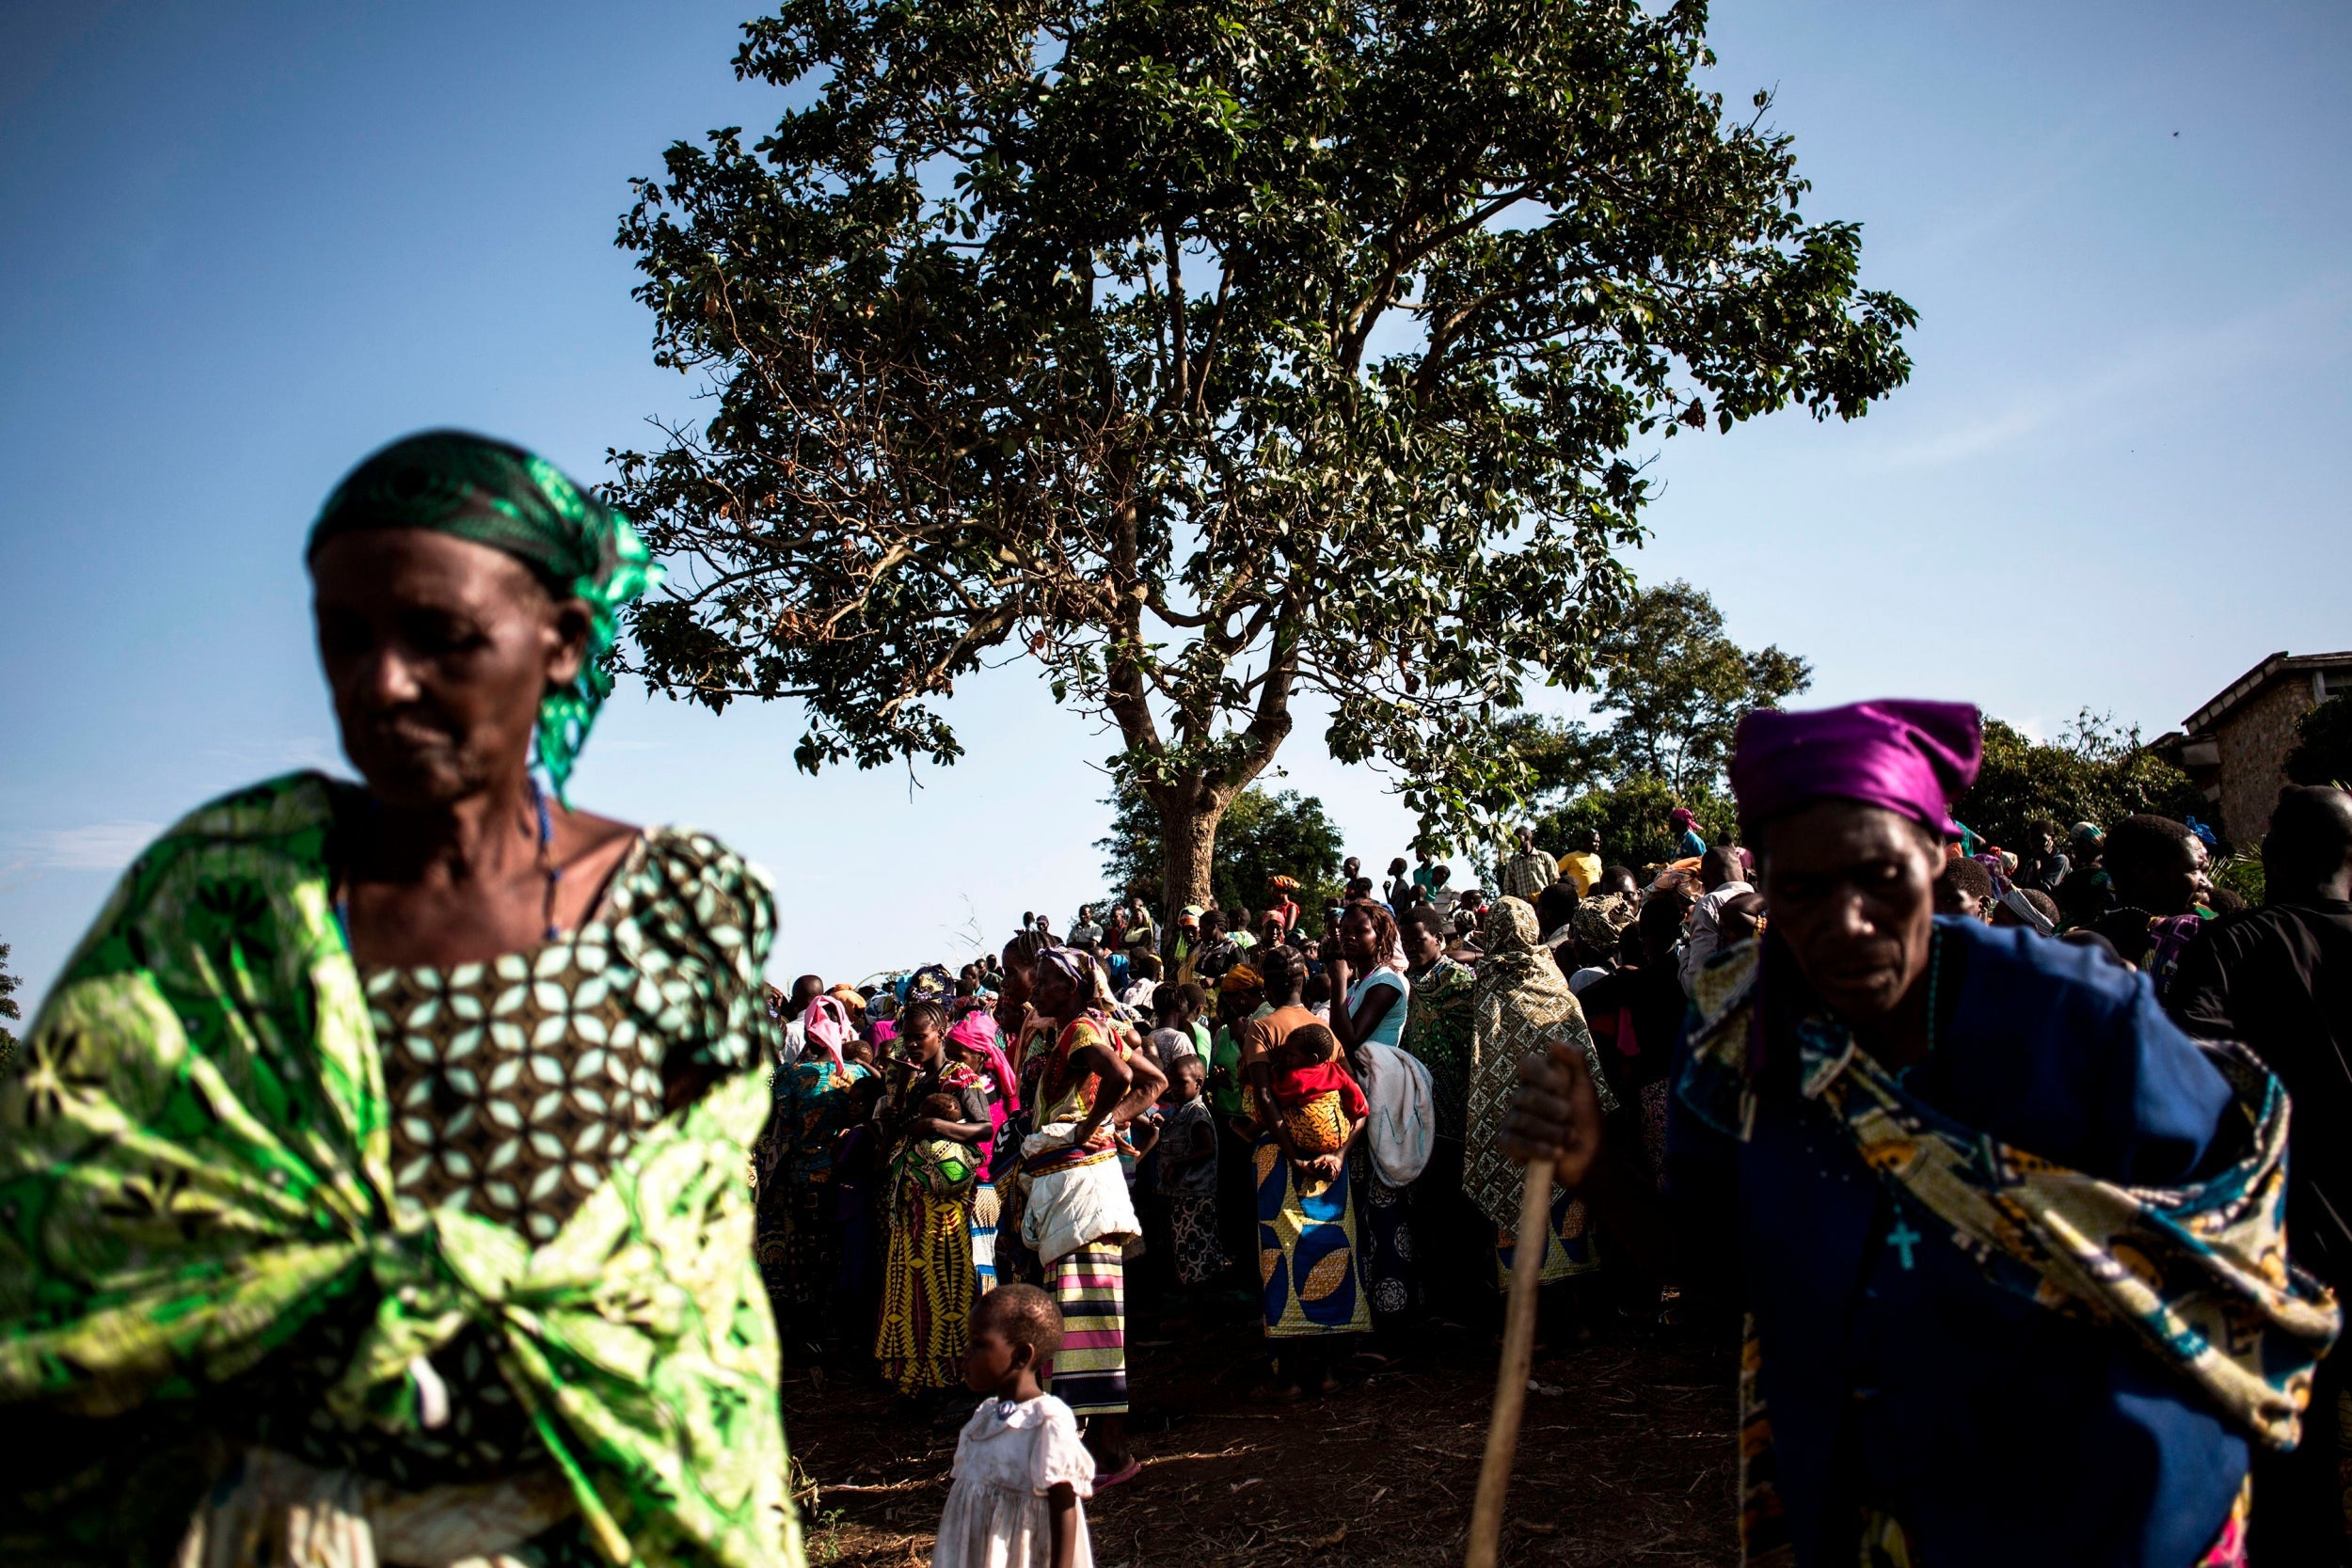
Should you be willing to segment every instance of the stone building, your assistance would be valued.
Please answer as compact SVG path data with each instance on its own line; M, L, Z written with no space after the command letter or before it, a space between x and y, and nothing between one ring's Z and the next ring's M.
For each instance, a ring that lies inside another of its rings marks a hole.
M2235 846L2249 851L2260 842L2285 778L2283 761L2297 740L2296 722L2305 712L2330 697L2352 694L2352 650L2328 654L2296 656L2283 652L2271 655L2212 698L2185 721L2184 729L2158 738L2151 747L2184 768L2217 808L2220 831Z

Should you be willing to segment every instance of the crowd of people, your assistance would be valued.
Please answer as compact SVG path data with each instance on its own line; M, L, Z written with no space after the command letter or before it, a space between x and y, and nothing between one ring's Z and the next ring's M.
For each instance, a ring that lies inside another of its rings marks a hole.
M919 1412L963 1422L935 1564L1084 1568L1086 1498L1144 1472L1126 1437L1130 1291L1161 1293L1172 1323L1254 1311L1267 1402L1312 1399L1353 1359L1412 1356L1432 1323L1485 1323L1528 1246L1560 1333L1599 1317L1740 1342L1740 1532L1751 1564L2309 1565L2343 1560L2345 1387L2335 1291L2352 1282L2352 797L2288 788L2262 844L2263 906L2229 908L2198 823L2136 815L1999 849L1951 820L1982 753L1973 707L1896 701L1743 720L1729 769L1740 828L1709 840L1679 807L1656 860L1520 831L1475 887L1420 851L1375 882L1353 859L1318 911L1279 876L1253 908L1155 910L1137 889L1078 911L1064 938L1032 911L996 952L858 982L768 983L777 929L767 879L707 834L619 823L570 806L573 767L607 694L619 610L659 576L627 520L521 449L441 431L378 451L329 496L308 544L321 657L357 784L299 772L201 806L141 854L61 975L0 1092L0 1557L9 1561L332 1568L365 1562L799 1563L778 1390L784 1354L871 1369ZM1558 1175L1539 1237L1519 1233L1526 1159Z

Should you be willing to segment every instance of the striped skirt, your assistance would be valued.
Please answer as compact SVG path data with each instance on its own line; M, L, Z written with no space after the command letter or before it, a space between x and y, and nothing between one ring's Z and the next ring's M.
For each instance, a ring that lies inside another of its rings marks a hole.
M1116 1239L1085 1244L1047 1265L1054 1296L1063 1317L1063 1340L1051 1364L1051 1392L1079 1416L1125 1414L1129 1408L1124 1343L1122 1246Z

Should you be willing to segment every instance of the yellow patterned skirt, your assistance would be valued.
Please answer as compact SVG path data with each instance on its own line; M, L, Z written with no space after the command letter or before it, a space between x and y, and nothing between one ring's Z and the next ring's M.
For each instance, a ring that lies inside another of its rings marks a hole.
M968 1346L969 1326L977 1289L972 1250L970 1196L942 1200L916 1193L908 1199L910 1211L891 1213L881 1315L874 1350L882 1374L904 1393L956 1386L963 1381L961 1359Z

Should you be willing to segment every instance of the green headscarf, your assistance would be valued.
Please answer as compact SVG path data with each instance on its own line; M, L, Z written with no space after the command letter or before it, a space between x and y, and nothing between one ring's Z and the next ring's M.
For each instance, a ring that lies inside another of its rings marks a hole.
M363 529L415 528L441 532L500 549L530 565L557 594L579 596L590 608L590 641L579 673L569 685L545 693L539 711L538 754L559 799L596 715L614 685L603 663L618 637L618 610L661 580L662 573L625 515L577 485L550 463L520 448L467 432L426 432L390 444L362 462L329 496L310 534L306 561L333 537Z

